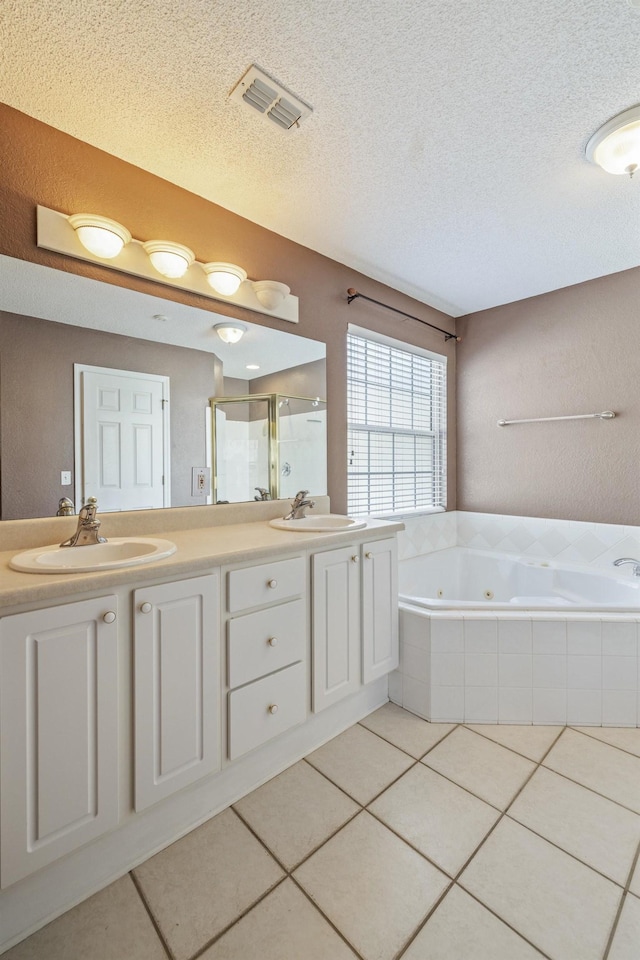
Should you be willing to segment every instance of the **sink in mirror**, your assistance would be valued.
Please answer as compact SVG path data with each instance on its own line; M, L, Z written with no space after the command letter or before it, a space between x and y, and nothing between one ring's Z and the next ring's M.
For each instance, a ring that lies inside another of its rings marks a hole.
M62 547L57 544L28 550L14 556L9 563L11 568L23 572L47 574L103 571L139 565L166 558L176 552L176 545L168 540L153 538L126 538L112 539L102 543L69 547Z
M8 520L55 516L60 498L69 497L77 511L89 496L96 496L102 512L213 504L213 460L210 398L273 394L324 399L326 395L326 344L296 334L270 327L268 316L259 323L248 323L243 312L244 335L237 344L225 344L212 328L228 316L42 265L0 255L0 461L1 465L0 518ZM326 416L323 403L307 412L283 407L280 419L279 468L293 491L311 485L304 472L310 443L318 444L311 494L326 495ZM215 499L236 502L254 500L257 487L269 487L262 464L253 470L256 424L236 423L223 458L229 458L228 482ZM127 491L122 484L126 466L131 474ZM125 415L129 438L125 447L122 420ZM128 414L119 408L124 397L129 405Z
M349 530L357 530L365 528L367 524L367 520L360 520L336 514L325 514L327 515L306 516L299 519L275 519L270 521L270 526L282 530L300 532L337 532Z

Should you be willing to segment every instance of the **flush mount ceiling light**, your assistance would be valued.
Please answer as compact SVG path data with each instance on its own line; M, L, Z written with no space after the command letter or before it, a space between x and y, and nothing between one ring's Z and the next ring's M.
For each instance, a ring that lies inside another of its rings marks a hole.
M607 172L618 175L627 173L632 177L640 165L640 105L636 105L613 118L603 125L590 139L586 147L587 159L599 165Z
M218 293L224 296L231 296L236 293L242 282L247 279L247 272L238 266L230 263L222 262L211 262L203 265L203 269L207 276L207 279L211 287Z
M94 255L104 259L111 259L117 256L132 238L130 232L123 226L115 221L99 215L85 214L76 214L68 218L70 224L76 232L78 239L85 248Z
M214 329L222 341L227 344L236 344L242 337L248 328L245 324L238 322L225 322L214 325Z
M277 281L269 280L252 281L252 288L259 302L268 310L275 310L290 293L290 288L285 284Z
M153 266L159 273L168 278L175 279L182 277L194 261L196 256L187 246L169 241L146 241L142 245Z
M230 99L249 105L263 117L286 131L296 130L302 121L312 113L313 108L289 91L281 84L273 79L256 65L252 65L230 94Z

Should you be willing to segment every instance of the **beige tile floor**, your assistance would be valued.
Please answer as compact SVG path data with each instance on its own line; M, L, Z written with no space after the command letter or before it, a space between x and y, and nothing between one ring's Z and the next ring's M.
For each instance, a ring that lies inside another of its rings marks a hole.
M295 960L640 960L640 730L430 724L389 703L242 800L6 953L6 960Z

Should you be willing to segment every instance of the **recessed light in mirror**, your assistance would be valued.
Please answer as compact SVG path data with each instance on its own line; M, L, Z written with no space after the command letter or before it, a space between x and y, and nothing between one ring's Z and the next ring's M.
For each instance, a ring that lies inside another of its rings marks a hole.
M233 322L229 321L214 325L213 328L222 341L228 344L233 344L238 342L247 330L247 326L240 322Z
M259 365L255 364L247 364L246 367L247 370L258 370L260 369Z

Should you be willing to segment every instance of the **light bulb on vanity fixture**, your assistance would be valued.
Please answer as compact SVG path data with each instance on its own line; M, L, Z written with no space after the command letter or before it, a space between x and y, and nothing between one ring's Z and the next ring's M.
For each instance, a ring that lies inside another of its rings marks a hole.
M290 293L290 289L286 284L272 280L260 280L252 282L252 288L258 300L262 306L269 310L273 310L277 308Z
M142 245L154 268L161 274L170 279L178 279L184 275L195 259L194 253L187 247L181 244L170 241L146 241Z
M607 172L618 175L627 173L631 178L640 166L640 105L636 105L609 120L588 141L585 152L588 160L599 165Z
M247 274L245 270L238 266L230 263L222 262L212 262L203 265L203 269L207 276L208 283L219 294L225 296L231 296L235 294L243 281L247 279Z
M130 233L124 226L113 220L99 215L87 214L75 214L68 217L70 224L73 228L80 243L91 253L103 259L111 259L119 255L125 245L129 243L132 238Z
M224 343L229 344L234 344L238 342L247 330L247 326L240 322L232 321L216 324L213 328Z

